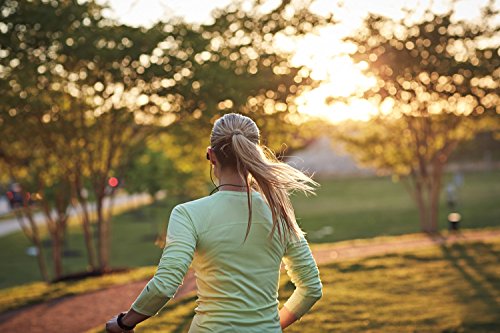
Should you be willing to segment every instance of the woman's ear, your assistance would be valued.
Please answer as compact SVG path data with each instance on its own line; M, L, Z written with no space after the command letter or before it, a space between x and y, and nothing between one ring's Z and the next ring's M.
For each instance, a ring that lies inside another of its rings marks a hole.
M206 157L208 161L209 159L214 166L216 163L216 159L214 155L213 150L209 147L207 148L207 152Z

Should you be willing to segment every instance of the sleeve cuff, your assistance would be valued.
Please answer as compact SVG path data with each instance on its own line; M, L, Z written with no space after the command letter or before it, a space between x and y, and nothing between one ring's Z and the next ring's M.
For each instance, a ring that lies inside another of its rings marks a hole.
M284 305L287 309L295 315L297 319L300 319L303 315L307 313L312 306L316 303L319 298L317 297L305 296L307 297L296 296L292 295Z
M144 288L141 293L131 306L133 310L141 314L149 316L153 316L157 314L160 309L171 299L160 292L152 279L148 283Z

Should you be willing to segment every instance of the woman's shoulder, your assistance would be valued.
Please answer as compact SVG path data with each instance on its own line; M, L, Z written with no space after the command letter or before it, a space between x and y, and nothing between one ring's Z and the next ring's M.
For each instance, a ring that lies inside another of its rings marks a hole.
M215 199L213 196L203 196L205 197L198 198L193 200L178 204L174 209L183 209L189 211L206 209L208 207L212 206Z

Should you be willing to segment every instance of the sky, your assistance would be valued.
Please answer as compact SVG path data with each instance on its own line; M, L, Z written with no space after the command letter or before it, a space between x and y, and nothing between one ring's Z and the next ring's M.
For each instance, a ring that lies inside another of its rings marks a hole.
M417 16L430 6L435 13L445 12L449 6L449 1L444 0L315 0L309 9L315 13L325 15L332 13L339 23L298 40L291 40L283 38L276 40L276 47L295 53L291 61L295 65L305 65L311 68L312 79L322 80L322 84L317 88L300 96L297 101L299 113L323 118L335 123L348 119L365 120L378 111L375 106L364 100L355 100L349 105L338 103L325 105L325 99L330 96L346 96L358 89L369 87L373 82L364 76L347 55L343 55L349 48L340 40L356 30L362 23L365 16L370 12L397 18L403 17L403 8L417 8ZM212 10L227 6L233 0L97 0L101 3L108 2L110 9L104 15L115 18L123 23L135 26L149 26L160 20L168 20L169 17L178 16L191 23L210 23ZM480 19L480 9L489 0L462 0L455 3L455 19L475 20ZM266 0L262 10L272 9L279 4L281 0ZM244 5L251 6L253 0L243 0ZM495 6L500 9L500 0L495 0Z

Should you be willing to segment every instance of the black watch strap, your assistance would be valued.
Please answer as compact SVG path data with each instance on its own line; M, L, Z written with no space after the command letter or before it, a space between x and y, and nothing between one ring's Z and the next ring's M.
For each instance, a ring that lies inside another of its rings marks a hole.
M117 318L117 323L120 328L126 331L132 330L134 329L136 325L130 326L126 325L122 322L122 318L126 315L126 312L123 312L119 314Z

